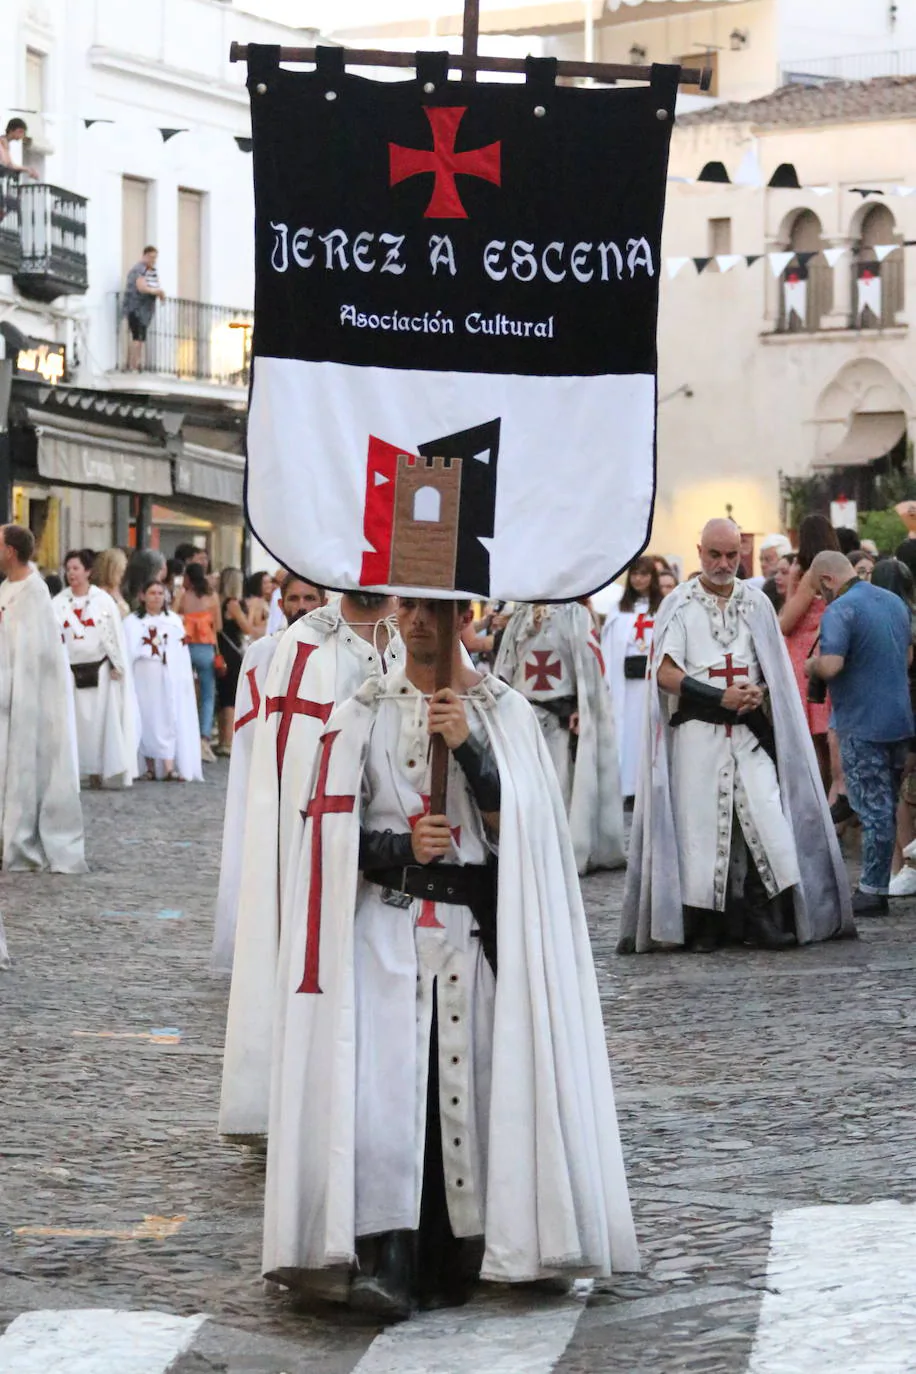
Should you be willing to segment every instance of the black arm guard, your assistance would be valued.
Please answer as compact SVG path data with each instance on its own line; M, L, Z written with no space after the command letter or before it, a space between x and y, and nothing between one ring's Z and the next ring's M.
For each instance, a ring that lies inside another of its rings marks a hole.
M724 695L724 689L720 689L707 682L685 675L680 685L680 697L683 702L709 706L720 706Z
M361 871L370 871L379 869L400 868L417 862L413 852L411 834L389 830L379 831L369 831L361 829L360 834L358 865Z
M494 813L500 810L501 792L498 768L494 757L488 746L478 741L472 734L468 739L452 752L463 772L478 806L482 813Z

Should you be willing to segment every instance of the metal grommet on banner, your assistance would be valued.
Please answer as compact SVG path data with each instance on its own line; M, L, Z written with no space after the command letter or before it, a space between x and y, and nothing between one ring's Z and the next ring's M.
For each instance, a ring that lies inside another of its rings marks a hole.
M448 75L449 54L445 52L434 52L418 51L415 56L417 80L424 94L433 95L439 87L447 85Z
M668 111L660 107L656 112L656 118L661 121L667 120L668 116Z
M344 56L346 51L342 48L324 44L317 46L315 51L316 69L316 75L320 78L324 78L329 84L338 82L345 76ZM324 93L326 101L334 101L339 97L336 89L327 89Z
M538 58L529 55L525 60L526 74L526 87L531 94L544 99L554 94L558 65L558 60L552 57ZM543 118L547 113L547 105L539 101L533 108L533 115L538 118Z
M653 63L651 68L649 92L656 120L660 123L667 122L673 123L681 69L679 65Z
M332 90L325 91L325 99L328 101L333 101L337 99L337 92Z
M547 112L545 106L541 105L534 106L533 112L536 117L544 117Z
M262 96L267 93L269 81L276 76L279 69L280 55L280 45L250 44L248 48L248 88L252 93Z
M256 85L255 89L257 94L262 95L267 92L267 86L265 82L261 82Z

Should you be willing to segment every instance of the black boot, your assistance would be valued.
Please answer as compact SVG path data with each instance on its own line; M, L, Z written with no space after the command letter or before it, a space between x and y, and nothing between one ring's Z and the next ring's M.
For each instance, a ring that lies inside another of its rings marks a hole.
M706 953L715 952L720 945L721 915L714 910L684 907L685 947L695 953Z
M784 929L778 919L778 907L774 910L775 904L767 904L765 908L748 909L745 916L745 943L761 949L774 950L782 950L796 945L796 937Z
M416 1232L402 1230L388 1232L373 1238L375 1247L360 1246L360 1253L367 1255L367 1263L353 1278L350 1289L350 1307L391 1322L409 1318L417 1306L415 1268ZM369 1260L372 1248L375 1252Z

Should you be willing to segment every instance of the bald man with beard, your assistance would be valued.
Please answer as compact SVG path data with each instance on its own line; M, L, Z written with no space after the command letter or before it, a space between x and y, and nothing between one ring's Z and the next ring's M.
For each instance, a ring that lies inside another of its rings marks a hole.
M731 520L715 519L705 526L698 549L702 572L667 596L656 617L643 763L635 808L619 950L623 953L682 947L707 953L730 941L772 950L855 933L849 887L792 670L773 607L761 591L737 579L741 545L740 529Z

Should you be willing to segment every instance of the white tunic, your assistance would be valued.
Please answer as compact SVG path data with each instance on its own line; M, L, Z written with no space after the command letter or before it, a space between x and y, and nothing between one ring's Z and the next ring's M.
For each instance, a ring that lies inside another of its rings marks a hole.
M671 774L683 905L724 911L728 897L734 814L770 897L800 882L795 842L783 811L775 765L747 725L728 726L690 720L674 729ZM697 583L693 595L680 606L665 637L664 653L688 675L722 688L735 683L761 683L762 677L750 629L733 602L724 608Z
M182 621L173 612L164 612L156 616L131 614L124 622L124 631L140 715L139 768L144 771L150 759L157 765L172 761L179 776L187 781L202 781L202 773L198 720L192 668Z
M94 585L86 596L77 597L67 587L53 601L71 665L99 663L98 687L77 688L74 698L80 777L96 776L113 785L129 786L136 773L137 708L123 635L121 615L112 596Z
M567 811L571 802L574 768L572 748L575 738L556 712L558 707L565 706L565 718L578 709L576 676L562 613L556 615L550 607L536 607L528 612L519 637L517 666L509 681L531 704L540 725L557 774Z
M438 993L439 1102L447 1203L453 1232L459 1238L483 1234L494 992L494 978L475 936L476 922L468 907L413 900L406 909L385 903L381 887L365 882L357 906L354 931L356 1002L356 1235L418 1227L423 1173L430 1032L434 1001ZM429 807L427 708L421 693L405 683L398 696L385 698L372 729L363 786L362 827L404 833ZM486 863L488 848L479 812L459 766L450 758L447 812L453 835L453 851L445 863Z
M607 681L613 702L621 777L621 790L624 797L633 797L637 791L638 768L642 750L642 730L648 691L648 663L655 621L646 598L636 601L631 611L615 610L609 613L602 634L602 647L604 655ZM647 673L644 679L626 677L624 665L627 658L645 659Z

